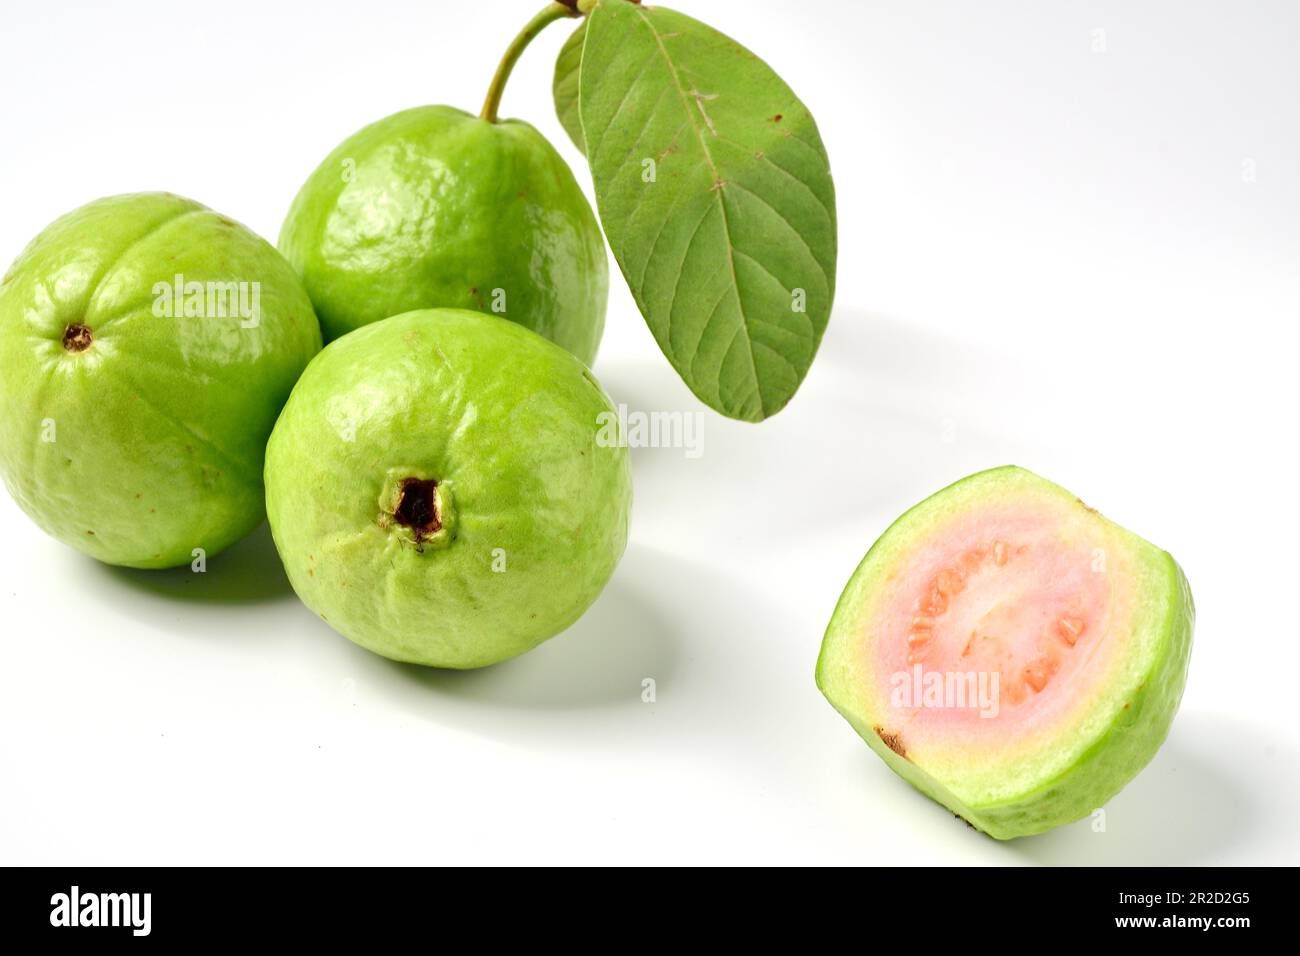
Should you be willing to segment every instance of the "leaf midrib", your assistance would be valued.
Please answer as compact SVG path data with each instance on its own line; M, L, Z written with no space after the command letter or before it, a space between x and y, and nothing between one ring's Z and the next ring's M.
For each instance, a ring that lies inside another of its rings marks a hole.
M726 244L728 268L740 318L746 333L745 338L746 346L750 359L755 391L758 399L760 414L766 418L768 413L754 353L751 328L740 294L729 221L722 193L724 189L718 168L706 142L676 68L663 43L660 35L642 8L636 6L635 12L654 38L658 50L671 75L673 86L677 91L691 127L695 132L713 179L715 196L722 219Z

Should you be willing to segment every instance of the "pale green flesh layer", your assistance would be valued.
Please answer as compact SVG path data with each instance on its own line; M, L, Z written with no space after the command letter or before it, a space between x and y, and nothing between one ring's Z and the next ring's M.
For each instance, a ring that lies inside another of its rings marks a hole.
M934 495L899 518L872 547L847 586L825 635L816 678L827 698L889 766L923 792L990 835L1002 839L1039 832L1086 815L1103 806L1151 759L1168 733L1185 682L1194 613L1187 581L1171 556L1101 517L1065 490L1020 468L1004 468L976 474ZM1013 709L1000 723L953 722L952 740L946 739L942 720L925 728L903 722L895 705L880 692L882 643L901 639L882 609L893 608L887 598L925 550L943 546L943 535L987 513L1013 514L1020 507L1059 524L1108 558L1098 566L1112 592L1127 596L1104 621L1094 621L1079 649L1102 654L1090 675L1071 675L1042 690L1060 706L1051 720L1016 722Z

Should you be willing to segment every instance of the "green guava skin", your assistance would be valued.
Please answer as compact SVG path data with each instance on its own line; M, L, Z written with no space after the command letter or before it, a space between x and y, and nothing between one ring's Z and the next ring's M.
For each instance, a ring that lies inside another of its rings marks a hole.
M443 309L412 312L364 327L332 343L312 362L295 388L269 441L266 466L267 508L275 542L298 597L336 630L364 648L390 659L443 668L474 669L521 654L565 629L582 615L608 582L627 544L632 480L627 448L601 437L602 418L615 412L596 380L574 356L517 324L471 311ZM437 482L439 528L423 536L402 519L403 483L407 478Z
M1195 610L1188 579L1171 555L1094 512L1066 490L1022 468L1007 466L970 475L924 500L896 520L868 551L844 590L825 635L816 670L817 684L829 701L887 766L917 789L994 839L1005 840L1036 834L1083 818L1101 808L1149 763L1167 737L1183 693L1191 652ZM955 509L1015 484L1058 497L1090 513L1108 532L1131 547L1143 579L1144 604L1142 652L1095 705L1087 741L1068 740L1075 759L1051 779L1032 781L1015 796L990 803L962 800L951 781L943 781L890 747L878 734L846 659L862 638L861 608L893 573L917 538Z
M609 280L606 249L597 220L566 162L543 136L525 122L510 120L493 123L446 106L424 106L397 113L362 129L339 145L312 174L295 199L282 229L278 247L301 275L329 341L379 319L422 308L462 308L502 315L557 343L591 367L603 332Z
M169 194L147 193L102 198L63 216L34 238L0 283L0 471L18 505L51 536L105 563L140 568L162 568L192 563L197 548L212 556L250 532L264 517L262 471L265 442L295 380L321 346L320 328L297 275L272 246L242 226L193 201ZM258 322L246 329L237 309L228 317L155 316L155 283L172 284L177 273L187 281L260 283ZM64 338L79 325L88 330L65 347Z

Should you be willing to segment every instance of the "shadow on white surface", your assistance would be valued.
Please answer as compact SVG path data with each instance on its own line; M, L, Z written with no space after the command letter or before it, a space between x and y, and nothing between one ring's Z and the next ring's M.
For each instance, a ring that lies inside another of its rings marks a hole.
M706 408L689 394L660 354L634 360L612 359L600 368L601 379L616 403L625 403L631 411L699 412L702 416L702 454L690 461L678 449L632 449L638 487L654 498L700 497L708 488L715 497L713 512L757 487L768 501L780 494L782 524L806 537L903 503L910 504L967 473L1007 463L1017 452L1014 443L990 431L1003 403L1032 403L1042 389L1012 357L979 350L964 342L948 340L906 321L847 308L836 311L808 378L786 408L760 424L731 421ZM972 404L971 395L989 395L989 409Z
M495 725L502 711L642 708L643 680L654 680L657 693L672 682L681 662L683 635L679 618L665 605L686 578L698 578L701 569L666 554L632 544L613 580L590 610L568 630L525 655L488 668L463 672L392 663L369 655L373 663L389 671L387 683L403 685L394 688L407 706L436 709L440 717L450 712L473 711L476 730ZM513 732L533 732L516 712L498 725Z
M149 595L188 602L220 604L255 604L292 598L293 593L276 550L267 522L263 522L260 526L239 542L223 552L207 558L205 572L196 574L189 566L164 570L143 570L111 566L88 560L86 564L94 568L111 583Z
M1300 798L1296 767L1300 767L1300 754L1282 752L1276 744L1266 743L1272 736L1242 721L1201 714L1182 714L1176 719L1171 736L1154 760L1106 807L1106 832L1094 832L1089 820L1005 845L1009 853L1030 862L1054 865L1211 865L1231 859L1267 860L1277 850L1276 835L1287 833Z
M880 839L881 825L908 833L915 862L1063 866L1141 866L1237 865L1244 861L1270 865L1291 863L1293 854L1284 841L1300 799L1300 754L1288 752L1278 743L1282 735L1266 734L1243 721L1201 714L1180 714L1170 738L1150 764L1105 806L1104 830L1094 830L1092 817L1037 835L1003 842L984 835L940 805L921 795L868 752L850 774L831 778L823 785L860 791L850 799L838 792L830 813L844 812L845 844L870 846Z

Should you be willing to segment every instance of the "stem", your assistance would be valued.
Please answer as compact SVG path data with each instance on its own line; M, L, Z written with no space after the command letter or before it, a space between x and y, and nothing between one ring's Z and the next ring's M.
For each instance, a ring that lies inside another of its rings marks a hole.
M489 87L480 117L490 123L498 122L498 109L505 86L516 62L534 38L547 26L558 19L577 17L576 2L568 3L556 1L550 3L527 24L506 50Z

